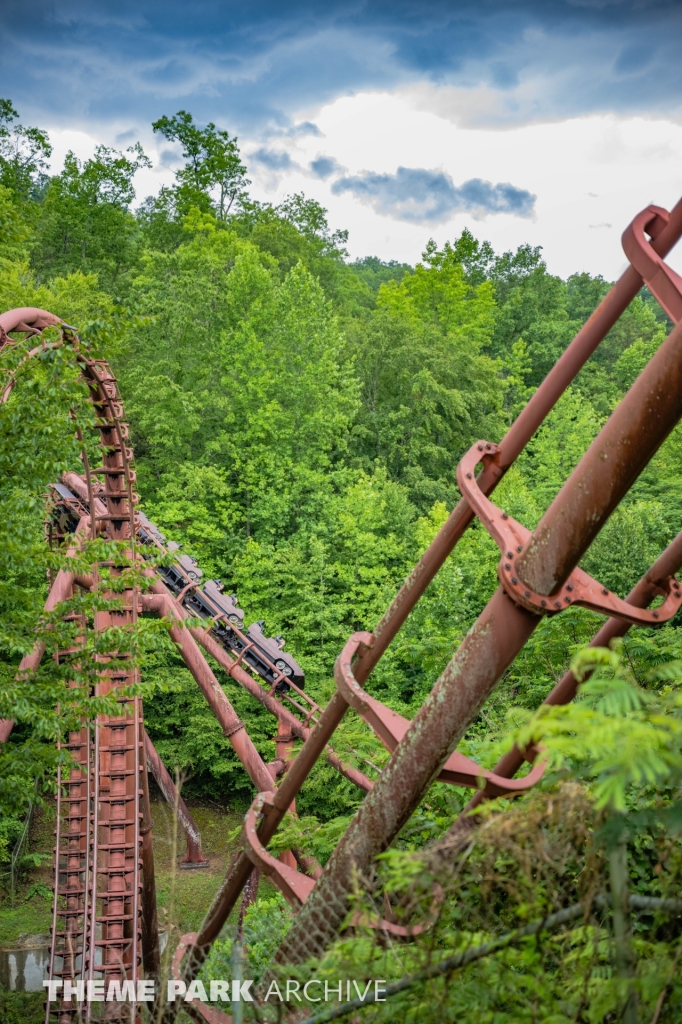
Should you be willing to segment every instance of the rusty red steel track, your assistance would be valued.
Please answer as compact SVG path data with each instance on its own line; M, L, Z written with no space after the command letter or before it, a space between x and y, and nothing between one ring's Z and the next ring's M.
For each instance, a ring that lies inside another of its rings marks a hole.
M626 599L620 599L576 566L598 531L682 415L682 327L677 325L621 402L532 533L491 502L489 495L592 353L645 283L675 325L682 319L682 280L663 260L682 234L682 201L670 212L651 206L637 215L622 237L630 265L562 355L499 445L481 439L464 455L457 470L461 499L373 631L355 634L344 647L335 665L336 692L324 710L309 697L268 640L212 602L183 558L170 575L149 568L150 592L143 595L135 585L119 594L120 610L96 612L95 631L133 626L142 611L166 616L172 637L254 785L257 796L246 817L240 847L198 933L184 937L174 957L174 973L187 981L193 978L255 870L269 875L298 913L273 963L296 963L322 955L345 921L352 875L370 876L373 859L394 840L435 778L476 790L467 809L487 799L528 790L545 770L537 750L510 750L491 773L456 751L457 742L542 618L578 603L608 617L591 643L605 645L635 623L650 626L669 621L682 603L682 588L673 576L682 566L682 534L670 545ZM76 986L96 979L121 984L159 976L159 962L147 765L177 814L187 837L187 866L204 864L199 832L144 729L141 701L125 697L120 716L101 718L66 737L74 766L59 779L51 976ZM411 723L372 697L365 685L376 665L475 515L500 545L499 587ZM165 550L162 535L137 511L132 450L116 380L107 364L81 351L75 331L44 310L20 309L0 316L0 350L18 334L38 338L47 326L61 327L63 344L73 345L96 415L103 464L65 477L54 498L76 529L56 532L56 540L72 552L87 535L118 540L134 562L143 562L143 540ZM368 794L324 870L304 855L273 857L266 847L320 756ZM354 708L392 754L375 783L330 750L329 742L348 708ZM200 648L278 719L277 758L266 766ZM80 588L100 588L100 567L93 565L91 577L77 578L62 569L52 584L46 607L50 611ZM97 691L104 693L135 682L135 672L113 654L102 659ZM62 999L47 1006L46 1017L68 1024L77 1017L77 1003ZM140 1021L139 1005L107 1002L107 1020ZM546 698L548 703L566 703L579 686L570 671ZM384 920L373 924L407 938L429 923L402 926ZM211 616L206 629L184 621L203 601ZM20 664L19 672L34 672L44 651L39 645ZM198 1020L229 1020L216 1009L195 1004ZM453 839L473 826L465 816L451 826ZM513 778L525 760L533 765L524 779ZM0 722L0 739L7 740L13 723ZM16 379L7 381L0 405L8 400ZM178 1004L164 1009L167 1024L175 1019ZM292 743L298 738L304 745L294 757ZM664 602L651 611L648 606L660 595ZM109 562L113 577L123 571ZM41 352L42 341L25 358Z
M78 1004L84 987L96 980L115 985L136 984L144 969L158 972L158 946L148 792L144 758L142 708L138 697L120 697L121 714L100 716L93 729L87 725L69 735L65 744L76 766L58 774L54 897L49 975L73 990L46 1008L46 1020L53 1014L61 1024L80 1018L82 1005L89 1020L91 1003ZM93 474L103 475L102 506L96 509L93 500L80 522L94 538L102 529L132 555L135 542L135 478L128 432L115 379L106 363L80 354L78 361L95 413L103 465L90 469L83 449L91 493ZM38 334L45 326L60 326L63 344L79 345L73 330L45 311L23 308L0 316L1 344L10 345L10 333ZM112 592L111 585L100 588L103 598L116 601L115 609L107 603L94 614L94 632L102 632L114 626L125 629L137 621L139 595L135 587ZM101 696L136 683L136 669L127 664L130 655L115 651L95 657L101 662L95 691ZM52 588L48 606L71 596L77 581L61 572ZM119 1004L118 1020L138 1021L139 1014L133 1003ZM23 671L35 667L44 652L39 649L22 662ZM121 574L122 562L106 564L111 581ZM98 588L101 565L93 565L93 585ZM3 400L8 399L12 384L5 389Z

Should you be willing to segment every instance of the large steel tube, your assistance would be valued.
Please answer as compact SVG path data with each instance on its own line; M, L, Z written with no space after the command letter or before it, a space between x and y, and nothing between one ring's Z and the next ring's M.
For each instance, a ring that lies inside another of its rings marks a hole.
M682 568L682 531L669 545L630 592L626 599L628 603L641 608L648 607L660 591L660 585ZM542 702L547 705L563 705L569 703L577 693L580 684L570 668ZM593 637L588 646L593 647L608 647L614 639L625 636L632 624L622 619L612 617L607 620ZM448 835L460 834L466 821L473 827L476 819L467 819L467 814L482 802L495 797L494 787L488 785L476 792L449 830ZM493 770L495 774L507 778L512 778L521 767L528 758L515 744L498 762Z
M0 314L0 332L8 333L28 329L38 332L48 326L59 326L62 322L59 317L45 310L35 307L20 307Z
M258 827L258 837L262 844L267 846L314 765L321 755L348 707L339 694L335 693L327 705L316 727L311 733L273 796L272 805ZM188 953L183 969L183 977L190 979L195 977L212 944L219 935L227 918L239 899L253 869L253 864L242 849L234 857L201 926L194 945ZM167 1007L163 1022L174 1021L176 1013L175 1003Z
M140 601L141 608L153 611L168 618L172 622L169 631L187 667L194 677L223 729L224 733L258 791L266 791L272 788L272 778L265 764L200 650L194 639L179 617L175 603L162 583L153 584L154 596L141 596Z
M482 472L478 482L484 493L490 494L536 431L559 398L642 287L643 279L630 265L578 333L534 394L500 443L497 459ZM373 631L374 643L359 656L354 672L358 681L362 686L424 592L473 519L475 514L463 498L455 508L409 576ZM657 232L650 245L658 255L665 256L682 236L682 199L669 214L667 225L655 220L650 230Z
M682 412L682 366L677 357L681 331L676 327L638 378L593 442L538 524L524 550L515 561L516 572L521 580L540 593L551 596L561 586L594 539L605 521L676 424Z
M345 917L353 877L370 875L375 857L393 842L496 684L541 620L536 615L514 604L500 587L479 617L436 684L348 828L275 957L276 963L299 963L310 957L319 957L338 932ZM682 326L676 327L621 402L554 501L526 548L525 573L533 581L551 579L554 587L563 584L579 558L641 470L682 416ZM556 525L568 510L581 517L570 524L568 544ZM596 466L600 475L594 483Z
M209 631L190 627L191 634L218 663L233 678L281 722L287 726L293 735L304 741L309 737L311 730L305 726L282 704L278 701L231 657L225 650L211 635ZM342 775L365 792L369 791L373 784L362 772L345 764L331 749L325 748L324 755L327 761Z

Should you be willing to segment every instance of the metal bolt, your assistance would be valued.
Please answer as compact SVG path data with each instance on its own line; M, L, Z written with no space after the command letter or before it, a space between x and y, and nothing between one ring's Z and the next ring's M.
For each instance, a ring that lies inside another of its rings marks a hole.
M653 612L653 617L657 619L659 618L659 613L656 611Z
M546 600L542 599L541 602L540 601L542 607L546 607L547 603Z
M508 559L512 559L513 557L513 553L510 551L509 550L506 554L506 556Z
M602 588L602 594L606 596L610 593L609 592L608 589L604 588Z
M483 445L479 443L477 446L477 448L479 451L483 451Z
M507 520L509 518L507 513L502 513L502 518L503 520Z
M486 443L485 447L487 451L491 449L491 447L490 443Z
M518 553L521 553L523 549L522 546L517 546L516 550L517 550Z
M567 595L564 599L564 600L566 603L570 603L571 602L571 598L568 596Z
M511 579L511 583L514 585L516 585L518 581L516 577L512 576Z
M472 474L469 472L466 473L466 478L469 479L471 479L472 478Z
M524 591L524 596L525 598L529 598L530 596L530 592L528 591Z
M511 570L511 566L509 563L505 563L505 567L504 565L505 570L509 571Z
M555 607L560 608L562 607L562 605L560 601L556 601L555 603Z
M569 592L573 591L573 585L571 585L570 583L566 585L566 590L570 591Z

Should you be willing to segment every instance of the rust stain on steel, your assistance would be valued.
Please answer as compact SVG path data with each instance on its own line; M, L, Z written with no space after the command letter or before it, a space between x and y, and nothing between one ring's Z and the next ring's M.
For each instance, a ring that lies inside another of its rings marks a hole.
M499 587L431 692L329 860L315 888L276 954L274 963L299 963L312 956L319 956L336 935L345 917L349 889L354 872L367 875L375 857L395 839L433 780L502 675L533 632L540 617L514 604ZM548 593L542 586L547 563L556 567L554 585L563 583L599 528L682 415L682 325L674 330L621 402L550 507L524 553L525 573L536 589ZM572 523L566 539L555 519L568 509L581 519ZM614 454L604 463L598 456L604 449ZM670 382L673 395L663 393L662 382ZM592 488L585 499L586 483Z
M198 684L222 727L224 733L258 791L269 790L272 785L272 777L221 686L181 618L172 597L162 583L158 581L152 588L155 594L141 597L141 605L162 615L175 622L169 629L170 635L177 645L182 658Z
M500 450L497 460L483 471L478 484L486 494L491 493L571 382L643 286L643 277L630 265L591 315L521 412L499 445ZM393 601L373 631L374 639L373 646L361 655L355 673L360 683L364 683L447 557L452 551L474 517L473 511L463 499L457 505L425 553L407 578ZM651 248L658 256L665 256L682 236L682 199L668 214L652 207L643 212L653 234Z
M307 902L301 910L275 958L276 963L299 963L311 956L319 956L325 945L335 937L347 913L347 898L355 870L362 876L367 874L376 855L386 849L409 818L419 801L501 675L540 620L535 615L514 605L500 586L418 712L403 740L399 743L371 793L366 798L330 859Z
M371 639L371 634L359 632L353 635L346 644L336 662L334 676L339 694L366 722L388 750L392 752L409 729L411 722L374 698L360 686L355 677L352 662L359 648ZM514 781L497 776L457 751L453 751L437 777L438 781L477 789L483 779L497 788L511 792L520 792L536 783L544 770L539 766L524 779Z
M480 475L480 487L486 493L491 492L568 385L640 289L643 279L631 266L603 300L557 363L516 421L502 442L497 460ZM355 677L363 684L474 516L466 501L460 501L376 627L371 644L361 653L355 668ZM250 863L242 852L236 857L212 905L186 965L185 976L189 978L194 976L211 942L216 937L248 878ZM343 717L348 705L337 695L330 703L318 727L311 735L284 781L288 800L295 796L321 749ZM666 254L682 234L682 200L663 223L663 217L654 222L652 247L660 254ZM263 820L259 829L259 836L264 845L274 832L285 811L283 807ZM175 1015L172 1009L166 1019L173 1020Z
M573 568L561 593L552 595L536 592L520 577L518 552L523 556L531 536L530 530L493 504L478 486L474 472L486 448L496 452L496 446L479 441L464 455L457 468L457 481L462 493L500 549L501 557L498 567L498 576L507 593L515 602L540 615L555 615L571 604L576 604L599 613L642 625L657 625L670 620L679 611L682 589L676 579L668 579L661 592L665 599L662 605L653 611L637 607L614 594L580 568Z
M519 578L541 594L552 595L561 586L594 539L601 527L682 415L682 325L677 325L626 394L541 519L529 544L516 562Z
M374 856L393 840L507 666L535 628L541 609L529 601L523 608L523 593L503 576L511 597L499 588L412 722L386 722L362 685L475 514L465 498L458 505L371 635L351 638L337 669L345 695L335 694L312 731L279 706L270 708L291 736L305 739L298 757L286 761L287 772L276 792L256 802L247 816L251 853L260 864L277 864L264 849L317 759L324 754L349 778L368 789L369 780L345 766L325 748L350 704L372 704L363 714L377 717L397 744L387 766L340 843L279 952L278 959L298 959L320 953L343 919L351 871L369 871ZM563 584L603 523L682 413L682 357L679 331L674 332L635 384L550 507L516 563L528 589L542 596ZM584 363L633 298L645 280L674 321L682 315L682 280L660 260L682 235L682 200L670 213L653 206L640 213L624 234L624 246L632 264L586 323L493 453L492 445L477 483L484 495L491 492ZM127 446L128 430L115 380L107 364L77 354L97 413L103 449L103 465L92 472L105 474L96 497L86 460L87 481L69 483L91 509L92 522L111 537L134 542L132 449ZM247 771L259 790L270 791L272 778L196 644L170 594L158 583L148 605L176 620L171 633ZM197 937L192 936L184 976L192 976L252 872L251 862L243 850L237 854ZM39 337L43 327L61 322L46 311L28 308L0 316L0 348L13 343L7 333L15 330ZM152 906L153 862L142 884L142 922L145 970L154 971ZM649 577L629 605L643 608L662 582ZM237 665L223 659L218 661L250 692L257 684ZM143 824L139 832L143 862L150 851L148 816L143 807ZM564 679L549 699L566 699L576 682ZM72 330L63 325L62 343L79 343ZM142 742L142 713L135 702L135 726ZM138 954L133 931L131 963L135 973ZM581 600L594 604L590 581ZM258 699L268 707L272 696L259 689ZM10 379L1 399L6 402L15 383ZM140 597L131 591L133 621ZM612 636L628 628L622 623L610 627ZM42 350L44 341L26 355L27 360ZM671 604L676 583L667 581ZM177 1007L169 1007L165 1019L172 1020ZM594 639L604 641L609 624ZM299 881L293 871L292 895ZM109 621L101 615L99 629ZM98 831L95 823L95 863ZM296 955L289 955L298 938Z
M635 607L645 608L658 596L662 596L666 591L668 582L682 567L682 531L677 536L659 557L627 596L626 601ZM467 819L467 814L482 802L500 795L509 795L488 782L484 788L475 793L447 833L452 837L463 829L475 827L475 819ZM533 762L537 756L537 749L521 751L516 745L503 756L494 768L494 775L512 778L526 761ZM568 670L543 701L547 705L565 705L573 699L580 685L572 671ZM632 624L620 618L609 618L590 641L589 647L608 647L613 639L625 636Z
M277 886L290 904L296 909L303 904L314 887L315 880L297 871L292 867L276 858L267 851L258 836L258 818L266 805L272 807L274 793L260 793L246 814L243 831L246 854L255 868L269 877Z

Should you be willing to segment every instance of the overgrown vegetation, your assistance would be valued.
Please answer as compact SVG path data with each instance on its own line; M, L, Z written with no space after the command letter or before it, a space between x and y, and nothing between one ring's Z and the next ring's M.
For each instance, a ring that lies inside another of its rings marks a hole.
M266 619L268 634L282 633L306 673L306 687L321 704L331 695L333 660L351 631L371 628L458 498L454 469L465 450L480 437L497 442L605 292L609 283L580 272L564 281L548 273L539 248L498 254L467 231L440 249L430 240L416 267L370 258L349 262L344 231L333 231L320 204L296 194L277 207L252 201L236 138L214 125L198 126L186 111L157 119L153 128L183 151L175 185L133 207L135 171L148 161L139 144L122 153L100 146L89 161L69 155L60 174L46 175L49 141L44 131L22 127L9 100L0 103L0 307L41 305L79 327L84 341L110 358L126 401L145 512L238 596L248 621ZM635 927L636 978L625 982L614 965L608 913L594 899L609 892L609 852L618 841L627 846L630 889L645 895L680 895L679 824L680 753L679 626L632 630L619 651L596 655L598 671L572 707L534 715L538 705L599 625L599 617L575 608L542 623L464 739L461 750L490 768L513 733L542 740L554 760L541 788L530 796L489 809L464 853L446 834L469 794L437 784L357 901L365 914L428 915L436 879L444 890L436 925L412 945L378 942L374 929L349 933L317 969L322 977L395 977L582 899L588 907L579 928L523 941L449 979L410 990L393 1003L367 1012L378 1020L616 1021L631 988L649 1019L663 990L659 1022L679 1019L682 997L673 972L680 940L680 917L639 916ZM54 346L30 365L0 415L0 715L19 722L0 762L3 781L0 857L7 857L35 777L49 791L56 763L53 740L68 723L63 701L66 678L46 658L29 691L15 679L18 660L34 643L36 626L53 649L63 639L57 619L40 618L47 570L61 564L42 541L43 491L64 467L78 467L72 419L88 415L73 359ZM567 391L495 494L499 504L532 528L593 437L670 329L655 301L641 293ZM480 526L471 527L372 676L372 693L411 718L496 585L497 549ZM172 650L151 635L144 646L147 727L165 763L188 774L185 793L240 808L251 798L249 781L196 686ZM678 430L666 442L585 557L584 568L623 596L680 528L682 441ZM303 846L324 862L361 796L325 762L317 764L278 843ZM245 930L253 971L260 973L289 918L269 895L250 911ZM335 737L336 752L373 776L386 761L385 750L351 714ZM266 761L274 758L273 720L226 677L221 679ZM224 941L203 972L223 970L232 953ZM10 349L2 374L19 368L21 350ZM73 716L97 711L87 700L68 709Z

